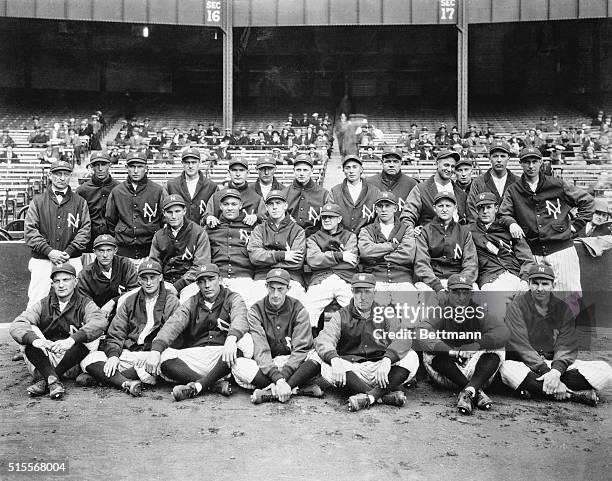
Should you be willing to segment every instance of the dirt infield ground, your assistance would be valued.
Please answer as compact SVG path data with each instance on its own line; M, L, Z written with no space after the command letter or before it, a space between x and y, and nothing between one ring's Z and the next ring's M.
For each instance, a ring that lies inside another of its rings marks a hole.
M345 399L330 392L324 400L295 398L284 404L251 405L246 392L240 390L229 399L214 394L180 403L173 402L168 384L148 390L140 400L107 388L80 388L67 381L67 394L61 401L28 398L24 390L31 382L22 363L10 361L17 348L5 329L0 329L0 479L118 479L185 480L189 479L274 480L420 480L593 479L607 479L612 469L612 388L605 390L600 407L592 408L577 404L525 401L494 393L494 410L465 417L455 412L455 394L433 389L425 380L406 392L409 400L403 408L376 406L358 413L347 413ZM8 462L68 460L69 475L7 473ZM593 357L612 360L612 336L608 333L597 340Z

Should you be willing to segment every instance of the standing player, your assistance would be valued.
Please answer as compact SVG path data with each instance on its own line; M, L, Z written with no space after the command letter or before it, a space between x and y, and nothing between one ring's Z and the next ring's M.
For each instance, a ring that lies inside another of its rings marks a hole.
M282 190L286 187L278 181L274 175L276 168L276 163L272 157L268 155L265 155L257 160L256 166L258 171L258 179L251 186L259 196L265 199L268 193L272 190Z
M28 308L47 296L51 287L50 274L53 266L68 263L74 266L77 273L82 269L81 256L85 250L90 239L91 225L87 202L80 196L72 192L69 183L73 168L68 162L58 161L52 164L49 171L50 188L35 197L30 203L26 214L24 226L24 242L31 249L32 255L27 267L31 274L28 292Z
M472 184L472 178L473 164L470 158L461 156L459 161L455 165L456 184L468 197Z
M366 179L367 182L375 186L381 191L388 192L392 192L398 200L398 206L400 213L403 209L405 201L413 188L417 185L417 181L413 178L401 172L402 160L402 154L400 150L392 147L384 149L382 157L382 172Z

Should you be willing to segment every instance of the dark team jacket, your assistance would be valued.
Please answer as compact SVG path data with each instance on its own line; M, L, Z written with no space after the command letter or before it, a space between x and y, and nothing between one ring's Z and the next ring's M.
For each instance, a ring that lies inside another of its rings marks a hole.
M242 212L239 217L232 221L228 220L222 215L219 220L219 224L214 228L207 227L207 231L209 239L211 251L211 260L219 268L221 277L228 278L237 278L244 277L253 278L254 274L254 268L248 255L247 246L254 226L248 226L243 221L245 216Z
M113 189L107 203L106 220L109 231L114 234L121 254L130 254L138 258L147 256L149 252L151 243L155 232L162 227L163 216L162 209L162 202L163 192L162 187L145 177L138 182L136 191L129 180L124 181Z
M283 190L288 204L287 215L294 219L297 224L305 230L307 236L311 235L320 228L320 210L323 205L329 202L330 193L324 188L310 179L306 184L302 184L295 180Z
M29 205L24 224L24 238L26 245L32 249L32 257L40 259L47 259L50 252L55 249L66 252L72 258L80 257L85 250L90 238L91 223L86 201L69 188L59 205L51 187L46 191L35 196Z
M178 298L174 294L169 293L162 282L153 313L154 321L153 329L146 337L143 344L138 344L138 339L147 323L147 317L144 293L139 289L127 294L125 300L117 310L116 314L109 326L106 340L105 351L108 358L113 356L120 357L123 349L131 351L150 351L152 342L165 322L179 309L180 305Z
M492 179L491 168L488 171L472 180L467 202L467 215L468 221L476 221L478 218L476 204L479 194L487 192L491 192L496 196L498 205L500 205L503 197L509 186L518 181L520 178L508 170L506 180L501 197Z
M210 263L210 245L206 231L194 222L186 219L175 238L169 225L165 226L156 232L152 242L149 257L158 261L162 267L164 280L173 284L178 292L189 284L195 281L198 266Z
M205 215L207 204L211 197L218 189L218 185L206 178L202 172L199 173L199 177L193 198L191 198L187 185L185 172L167 181L165 189L169 195L176 194L181 196L184 200L186 204L186 218L198 224L202 224L202 220Z
M271 185L271 190L281 190L285 189L285 185L279 182L276 178L277 177L273 177ZM250 184L250 186L263 200L263 196L260 183L256 181Z
M370 361L378 361L385 357L390 359L393 364L405 357L411 348L411 341L407 339L397 339L391 340L387 337L376 335L378 331L387 332L396 332L399 326L384 315L382 322L374 322L373 313L378 307L375 303L368 318L363 317L360 312L355 309L353 299L348 306L342 308L333 314L332 319L326 323L324 328L315 339L315 348L317 353L325 363L331 364L332 359L339 357L347 361L355 363Z
M343 261L343 252L351 252L358 256L357 239L354 233L347 230L340 224L336 233L332 234L322 229L313 234L306 239L307 255L306 260L307 264L311 267L312 275L309 285L315 285L320 283L329 276L335 274L349 284L351 279L357 268L347 262Z
M132 261L121 256L115 255L112 262L110 279L103 274L97 259L82 269L78 276L77 291L81 294L93 300L96 305L101 308L110 300L115 300L115 305L120 296L138 287L138 278L136 269Z
M231 182L229 182L226 187L235 189L239 191L241 196L241 200L243 204L242 210L246 215L257 214L258 218L260 221L264 218L266 213L264 201L260 195L256 192L252 186L245 182L242 186L236 186ZM212 215L218 219L221 213L219 196L222 191L221 189L213 194L208 202L205 216Z
M345 228L358 235L361 228L374 220L375 216L375 211L374 204L380 191L376 186L365 181L362 182L362 190L355 204L347 188L347 182L346 178L343 182L337 185L332 188L330 201L340 206L342 214L342 223Z
M94 176L78 187L76 193L87 201L91 223L91 237L86 250L90 252L93 250L93 242L97 236L109 233L105 218L106 206L110 192L120 183L109 175L107 178L101 181Z
M180 307L163 326L151 344L151 350L162 352L171 345L177 349L194 347L223 346L228 336L235 336L239 341L248 330L245 301L238 294L220 286L220 290L211 307L207 307L203 295L199 292Z
M285 254L286 250L299 251L305 254L305 234L303 229L287 216L277 226L270 218L253 229L247 248L251 262L255 268L254 280L264 279L271 268L282 268L288 271L292 279L303 284L303 261L295 262L285 261Z
M589 228L589 223L585 224L580 230L573 235L574 238L594 237L608 235L612 235L612 222L608 221L598 226L590 226L593 228L588 233L586 228Z
M575 329L575 319L570 309L564 302L553 295L550 296L547 315L543 316L536 310L533 294L529 291L517 295L508 307L505 318L505 323L510 331L510 337L506 346L506 359L518 360L524 363L538 375L546 374L552 368L557 369L563 374L572 363L576 360L578 352L578 339ZM551 367L546 364L545 360L553 361Z
M418 183L415 179L401 172L400 171L397 175L391 176L383 172L382 172L366 179L367 182L377 187L381 191L391 192L398 198L398 206L400 213L404 206L405 201L411 191Z
M570 216L570 211L574 206L578 209L573 221L573 226L577 232L591 219L594 211L594 202L593 197L583 190L568 184L562 180L554 177L540 175L535 194L529 186L523 174L519 181L508 187L499 210L500 223L508 228L513 223L520 225L525 233L525 237L534 255L548 255L566 248L573 246Z
M497 219L487 229L481 221L473 222L469 226L478 256L478 284L481 286L493 281L506 271L527 281L527 267L534 259L529 246L523 238L514 239L507 228L503 227ZM487 248L488 241L492 243L499 250L496 255Z

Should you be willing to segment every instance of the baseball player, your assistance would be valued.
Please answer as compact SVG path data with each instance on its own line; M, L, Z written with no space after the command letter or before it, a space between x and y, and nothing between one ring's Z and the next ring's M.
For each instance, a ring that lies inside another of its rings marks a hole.
M519 157L523 173L519 181L509 186L499 208L500 223L509 229L514 238L524 237L529 245L538 262L546 262L551 265L555 273L556 289L567 293L566 296L575 313L579 312L578 299L581 295L580 268L578 256L572 240L572 232L577 232L591 219L594 209L594 200L588 193L557 178L541 175L540 170L542 159L540 151L533 147L527 147L520 152ZM571 208L578 208L572 222L570 215Z
M262 197L247 183L248 171L248 162L240 157L236 157L229 160L229 170L230 180L226 187L239 191L241 196L242 204L242 209L245 214L244 223L252 226L263 218L265 214L265 207ZM219 201L219 194L217 191L208 202L206 212L206 225L209 227L216 227L219 221L220 210Z
M239 349L249 350L252 356L252 338L242 340L248 329L246 307L240 295L221 286L220 272L216 265L208 263L199 267L195 278L200 291L184 304L167 320L153 340L146 364L146 369L150 372L161 370L162 376L181 384L174 387L172 392L175 400L179 401L196 396L210 390L227 396L231 395L231 386L226 379L239 354Z
M460 161L461 157L459 153L442 149L436 157L436 173L429 178L412 189L406 201L400 216L400 220L409 224L413 227L423 226L430 222L435 216L434 199L437 194L443 192L453 193L456 200L456 207L454 217L455 222L465 223L466 215L466 203L467 197L465 193L452 179L456 163ZM415 233L419 232L418 228Z
M286 187L278 181L274 175L277 163L275 161L271 156L265 155L257 160L256 165L258 172L258 179L251 186L259 196L264 199L271 190L282 190Z
M81 256L90 240L91 224L87 202L81 197L72 192L69 183L72 172L72 167L68 162L58 161L52 164L49 171L50 188L44 192L35 196L29 205L24 222L24 242L31 249L32 255L27 267L31 274L28 290L28 308L47 296L51 287L50 274L53 266L68 262L75 267L77 274L82 268Z
M139 288L126 294L109 326L104 351L92 351L82 362L84 369L102 383L124 390L134 397L142 396L142 382L152 385L156 384L157 372L147 365L148 357L152 342L163 325L180 307L178 298L167 290L163 282L162 266L156 261L146 258L138 266L138 278Z
M286 197L282 191L271 191L266 198L267 219L253 229L247 247L248 254L252 264L255 268L254 282L250 289L255 299L262 299L266 294L266 273L273 268L282 268L289 271L291 278L289 295L301 301L304 297L303 267L305 252L305 234L303 229L286 214L287 206Z
M329 202L337 204L341 209L342 213L343 225L346 229L358 235L361 228L369 223L373 221L375 213L374 204L379 192L378 188L372 184L363 181L361 177L363 170L362 161L358 155L348 155L344 157L342 164L345 180L332 188Z
M506 349L506 359L500 370L502 382L520 394L536 396L559 401L568 400L595 406L598 402L597 392L607 386L612 380L612 369L609 364L603 361L585 361L577 359L578 349L578 336L575 329L575 317L566 303L551 294L553 290L556 276L554 271L550 266L543 264L533 264L529 271L529 291L516 296L506 312L505 322L511 333Z
M440 292L446 289L447 279L452 274L460 274L467 279L478 290L476 283L478 268L478 257L471 233L467 227L459 225L454 219L456 208L456 201L454 193L444 191L438 193L434 198L433 203L436 215L431 222L424 226L420 234L416 238L416 253L414 266L415 276L420 280L414 286L419 290Z
M207 204L213 194L219 190L218 186L201 172L202 164L200 151L195 148L188 148L183 151L181 155L183 170L181 174L176 177L169 179L164 188L164 197L174 194L182 197L186 204L186 219L187 219L199 225L204 220Z
M460 389L457 404L458 409L462 414L471 415L475 406L483 410L490 409L492 402L482 389L490 385L505 357L504 347L511 333L500 318L490 315L472 300L472 284L460 274L453 274L448 279L448 299L439 306L443 309L451 308L452 315L443 314L424 318L416 331L427 333L419 335L419 343L423 350L423 361L426 370L433 383L447 389ZM443 338L439 333L450 334Z
M89 213L91 221L91 230L90 241L87 247L87 252L93 252L93 241L100 235L109 233L107 228L105 216L106 206L110 192L120 183L110 175L110 169L111 161L110 156L107 152L99 151L93 151L90 156L89 165L93 173L90 179L79 186L76 190L77 194L87 201Z
M163 271L164 281L171 283L176 295L180 295L181 302L195 294L198 288L195 282L195 276L198 266L210 263L210 246L208 236L205 230L196 223L186 218L186 207L185 202L179 194L171 194L163 200L163 209L166 225L155 233L151 246L150 258L160 263Z
M393 193L384 191L379 193L375 203L377 218L373 223L366 226L359 233L358 245L363 271L373 274L376 279L376 290L379 296L382 291L390 294L377 300L378 304L383 304L399 302L392 293L403 293L407 291L416 291L413 281L414 262L416 247L413 229L410 225L400 222L396 217L398 209L398 199Z
M320 217L322 224L322 228L306 239L306 263L311 269L312 275L304 301L309 313L311 325L313 329L318 326L321 313L334 299L343 307L349 304L351 297L350 279L356 271L359 260L358 256L357 241L355 234L345 229L341 224L342 214L341 209L335 204L325 204L321 209Z
M17 317L11 325L9 332L15 341L23 346L24 360L28 370L38 381L26 389L30 396L40 396L48 393L52 399L60 399L66 390L60 380L72 368L79 365L89 353L91 349L97 349L98 338L102 335L107 326L108 321L92 301L75 291L76 282L76 269L70 263L60 263L53 266L51 270L52 290L49 295L35 303Z
M161 186L147 178L148 171L146 154L142 152L132 152L127 159L127 179L114 188L109 197L106 210L106 220L109 231L115 237L118 247L118 254L132 259L136 266L149 254L153 237L156 231L162 226L163 216L161 210L163 191Z
M456 162L455 166L456 184L468 197L469 195L472 183L472 179L473 165L472 161L469 157L460 156L460 160Z
M609 216L610 208L607 199L601 198L594 198L594 212L591 221L587 222L585 226L575 233L573 237L594 237L608 235L612 235L612 223Z
M311 383L311 379L319 374L319 364L305 359L313 346L309 316L301 302L287 295L291 279L290 273L281 268L275 267L266 274L266 283L267 295L258 301L248 310L247 317L249 330L253 343L253 360L243 357L236 359L232 372L237 382L241 387L255 389L250 400L255 404L276 400L286 403L294 393L314 397L323 397L323 393L319 386Z
M483 174L479 176L472 181L467 203L467 213L468 221L473 222L478 218L476 204L479 194L486 192L490 192L495 195L498 207L508 187L519 179L516 175L509 171L507 167L510 156L512 152L510 145L502 141L495 141L489 147L489 156L491 167Z
M348 398L348 411L358 411L379 402L400 407L404 405L406 398L401 386L407 380L415 376L419 365L418 355L411 349L411 341L407 339L391 339L397 328L397 321L386 317L379 319L374 317L376 306L374 302L376 280L374 275L366 273L353 274L351 281L353 298L349 304L333 314L332 318L325 326L315 341L316 352L309 357L321 365L321 375L328 382L338 387L345 387L354 394Z

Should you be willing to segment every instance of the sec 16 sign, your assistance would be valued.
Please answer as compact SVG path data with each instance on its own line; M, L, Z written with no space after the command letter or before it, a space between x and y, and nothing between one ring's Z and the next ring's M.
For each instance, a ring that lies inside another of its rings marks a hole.
M457 23L457 6L458 0L439 0L439 23L450 23L454 24Z
M222 0L207 0L205 3L205 24L208 26L216 26L220 27L222 24Z

